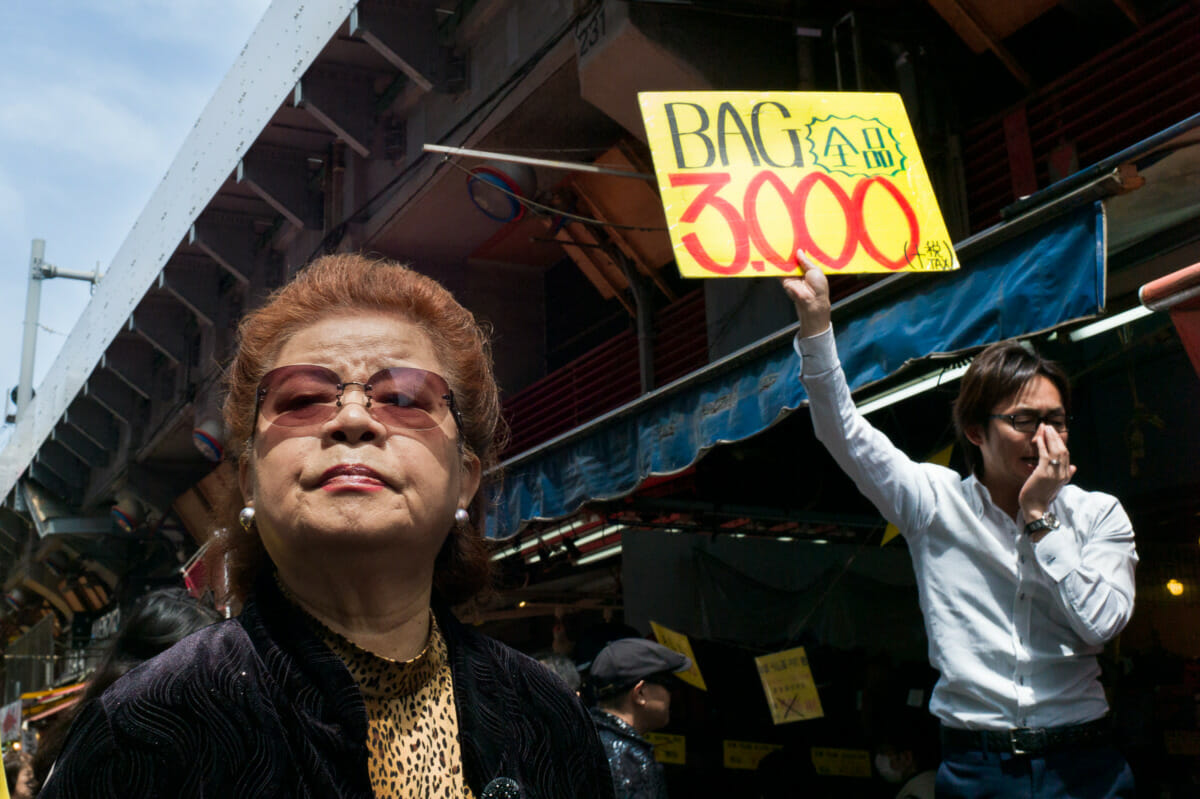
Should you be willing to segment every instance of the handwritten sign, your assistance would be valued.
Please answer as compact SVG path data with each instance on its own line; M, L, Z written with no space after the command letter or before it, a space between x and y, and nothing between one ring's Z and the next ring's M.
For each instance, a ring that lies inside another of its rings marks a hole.
M642 735L654 748L654 753L656 761L663 763L685 765L686 761L686 736L665 733L647 732Z
M700 671L689 641L686 635L676 632L651 621L652 630L658 643L689 658L692 664L689 669L675 675L682 680L702 690L707 691L707 687Z
M734 740L723 740L724 768L735 769L756 770L761 760L770 752L782 749L780 745Z
M791 722L822 717L823 711L804 648L798 647L792 649L755 658L755 662L775 725Z
M815 768L819 775L870 778L872 774L870 754L867 750L828 748L812 747L811 756Z
M642 92L639 100L678 267L684 277L755 277L797 273L795 252L804 249L826 272L945 271L959 267L900 97L896 94L768 92Z

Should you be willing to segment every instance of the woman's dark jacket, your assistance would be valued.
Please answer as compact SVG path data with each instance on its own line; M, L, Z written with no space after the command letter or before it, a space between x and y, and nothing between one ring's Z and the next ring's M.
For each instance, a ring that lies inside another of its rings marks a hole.
M80 712L41 797L214 797L218 799L261 797L373 797L368 773L367 716L362 696L341 660L317 638L302 615L281 595L272 578L260 581L240 617L201 630L125 676ZM605 756L587 712L561 680L535 661L460 624L446 609L435 610L449 649L465 779L476 798L517 796L495 790L513 780L521 787L523 799L611 798L613 794Z

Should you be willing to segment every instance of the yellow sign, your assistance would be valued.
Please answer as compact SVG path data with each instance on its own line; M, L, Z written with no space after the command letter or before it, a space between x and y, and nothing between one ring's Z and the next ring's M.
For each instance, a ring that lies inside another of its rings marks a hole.
M828 748L812 747L811 756L814 765L819 775L870 778L872 774L870 754L867 750Z
M755 662L775 725L791 722L822 717L823 711L813 679L804 648L799 647L755 658Z
M639 99L676 259L684 277L756 277L798 273L795 251L802 249L827 273L922 271L945 271L959 267L899 94L875 93L723 92L642 92Z
M756 770L761 760L770 752L782 749L780 745L734 740L724 740L723 744L724 752L724 768L735 769Z
M654 748L655 759L660 763L686 765L686 736L662 733L649 732L642 735Z
M652 630L658 642L662 645L689 658L692 665L688 670L675 674L682 680L702 690L707 691L707 687L699 669L696 659L687 636L664 627L651 620Z

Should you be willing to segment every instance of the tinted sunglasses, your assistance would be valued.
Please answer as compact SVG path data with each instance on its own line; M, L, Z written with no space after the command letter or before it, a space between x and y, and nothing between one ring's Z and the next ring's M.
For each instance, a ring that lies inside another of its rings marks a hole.
M426 370L408 367L383 368L363 382L341 380L340 376L326 367L308 364L297 364L276 368L264 375L257 390L256 413L272 425L288 428L317 427L333 419L341 409L343 394L348 386L359 386L365 395L365 408L372 417L391 429L421 431L436 428L451 414L461 433L462 425L452 392L444 378Z

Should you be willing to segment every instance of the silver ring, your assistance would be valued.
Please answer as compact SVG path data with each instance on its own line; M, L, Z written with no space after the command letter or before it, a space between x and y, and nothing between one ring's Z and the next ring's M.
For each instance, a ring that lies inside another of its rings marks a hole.
M1053 459L1049 461L1049 462L1051 466L1057 467L1061 465L1060 461L1056 459Z

